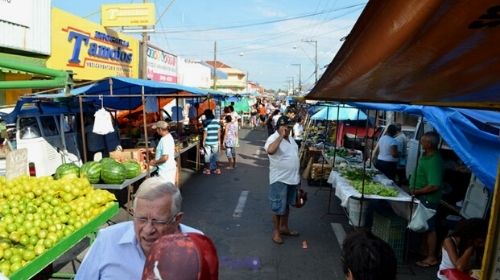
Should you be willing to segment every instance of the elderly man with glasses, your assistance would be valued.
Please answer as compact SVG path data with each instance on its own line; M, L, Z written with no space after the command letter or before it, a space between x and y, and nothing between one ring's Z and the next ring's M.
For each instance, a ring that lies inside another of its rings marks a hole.
M193 228L180 224L183 214L181 210L182 198L179 190L170 182L166 182L157 176L145 180L140 186L133 201L134 216L133 220L116 224L100 230L99 234L89 250L77 272L76 279L140 279L142 274L146 258L154 242L161 237L169 234L193 232L203 234L202 232Z

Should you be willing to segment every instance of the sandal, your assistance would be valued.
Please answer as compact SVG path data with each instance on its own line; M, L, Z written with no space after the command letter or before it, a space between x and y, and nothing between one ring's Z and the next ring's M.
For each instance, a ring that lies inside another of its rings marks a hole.
M281 235L294 237L299 236L299 232L290 230L288 231L281 231L280 233Z
M209 169L204 169L203 172L203 174L208 175L212 174L211 173Z
M221 170L218 168L216 169L215 169L213 173L219 175L221 174Z

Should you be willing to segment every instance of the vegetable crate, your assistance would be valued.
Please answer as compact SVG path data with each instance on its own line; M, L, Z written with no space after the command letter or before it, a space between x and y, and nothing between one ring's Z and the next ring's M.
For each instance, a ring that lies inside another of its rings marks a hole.
M407 224L406 220L400 217L393 213L387 212L381 213L377 211L373 213L373 219L372 232L377 236L388 243L393 249L396 257L399 263L403 263L404 259L405 235Z

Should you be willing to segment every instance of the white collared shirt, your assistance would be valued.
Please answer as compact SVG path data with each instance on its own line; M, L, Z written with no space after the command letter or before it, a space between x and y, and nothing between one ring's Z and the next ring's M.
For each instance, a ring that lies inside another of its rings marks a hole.
M141 279L146 258L140 245L136 238L132 221L127 221L110 226L100 230L97 237L82 262L77 272L75 279L80 279L84 280L91 279ZM182 233L193 232L203 234L202 232L193 228L180 224L180 229Z

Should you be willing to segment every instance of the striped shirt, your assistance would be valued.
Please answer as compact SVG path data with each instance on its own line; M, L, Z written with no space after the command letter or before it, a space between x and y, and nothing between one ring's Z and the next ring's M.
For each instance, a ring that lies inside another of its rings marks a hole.
M218 133L220 129L220 125L218 120L217 119L213 119L211 120L207 120L206 123L204 130L207 132L207 136L205 142L206 145L218 145L219 140L218 137Z

